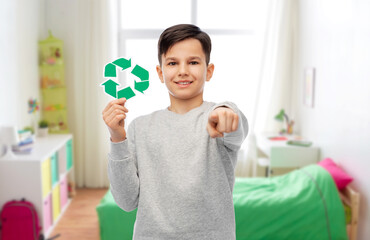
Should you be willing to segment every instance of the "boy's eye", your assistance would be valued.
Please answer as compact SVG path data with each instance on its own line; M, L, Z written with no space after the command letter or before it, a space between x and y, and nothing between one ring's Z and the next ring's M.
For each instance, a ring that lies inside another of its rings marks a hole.
M195 65L199 63L196 61L191 61L190 63L191 65Z
M171 66L176 65L176 62L170 62L167 64Z

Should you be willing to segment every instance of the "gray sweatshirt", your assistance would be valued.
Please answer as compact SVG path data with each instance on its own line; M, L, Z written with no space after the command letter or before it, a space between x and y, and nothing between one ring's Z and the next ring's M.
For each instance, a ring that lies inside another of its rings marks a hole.
M201 106L195 108L184 114L178 114L170 111L166 108L134 119L128 127L126 140L118 143L111 142L111 150L109 154L108 171L111 192L118 206L127 212L138 208L134 230L134 240L152 240L183 239L200 240L204 239L221 240L235 240L235 215L232 195L235 177L234 173L237 157L237 153L248 132L248 124L246 118L236 105L230 102L225 102L218 104L204 101ZM225 106L230 108L239 115L239 125L237 131L230 133L225 133L223 138L211 138L206 128L210 112L221 106Z

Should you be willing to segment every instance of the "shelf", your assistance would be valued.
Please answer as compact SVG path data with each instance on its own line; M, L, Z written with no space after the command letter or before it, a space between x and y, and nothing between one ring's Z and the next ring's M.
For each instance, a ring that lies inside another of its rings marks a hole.
M31 153L30 154L26 154L16 155L16 159L1 159L1 161L14 161L21 162L38 161L42 161L49 157L55 152L63 146L68 140L72 139L72 135L70 134L50 134L46 137L36 137L35 140L34 147Z
M49 133L69 133L67 120L67 108L66 104L67 102L66 87L56 87L54 88L50 88L42 89L41 94L42 92L42 118L47 121L48 121L49 125Z
M66 86L64 85L60 85L62 86L56 86L44 88L41 88L42 91L48 91L53 90L66 89Z
M34 205L38 215L43 234L47 237L52 231L68 206L70 201L69 195L68 184L74 182L73 171L73 146L71 134L60 134L35 138L34 147L32 153L25 155L15 155L14 159L0 159L0 206L13 199L20 199L24 198L29 201Z
M57 66L55 67L61 66L63 65L64 67L64 61L60 60L57 61L53 64L45 63L47 62L42 62L40 63L40 67L50 67Z
M65 108L61 109L51 110L47 110L43 109L44 112L52 112L63 111L67 111L67 109Z

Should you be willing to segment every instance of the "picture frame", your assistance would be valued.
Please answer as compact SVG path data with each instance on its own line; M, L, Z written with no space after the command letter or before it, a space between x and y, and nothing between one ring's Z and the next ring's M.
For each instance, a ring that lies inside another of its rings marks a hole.
M314 106L314 99L315 81L315 68L306 68L304 72L304 81L303 85L304 87L303 92L304 90L303 99L303 103L308 107L313 108Z

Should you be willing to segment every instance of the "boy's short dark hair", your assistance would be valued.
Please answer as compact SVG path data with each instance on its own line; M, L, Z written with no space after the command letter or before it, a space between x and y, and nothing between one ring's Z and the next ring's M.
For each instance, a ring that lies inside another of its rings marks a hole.
M206 57L206 61L207 67L210 61L211 45L211 40L208 34L204 32L198 27L194 25L190 24L179 24L168 28L161 34L158 43L158 59L161 66L162 62L161 56L166 54L171 47L175 44L179 42L187 39L192 38L199 40L201 44Z

